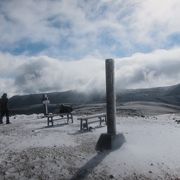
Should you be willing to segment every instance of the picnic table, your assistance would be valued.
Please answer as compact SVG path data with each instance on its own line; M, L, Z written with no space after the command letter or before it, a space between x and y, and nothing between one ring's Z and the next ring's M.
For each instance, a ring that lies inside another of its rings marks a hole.
M89 129L88 125L94 123L99 122L100 127L101 126L103 121L104 122L106 123L106 114L104 113L100 113L102 114L88 115L87 117L87 115L79 117L76 119L80 121L80 130L89 130Z
M50 113L46 115L47 119L47 126L50 126L50 122L52 127L54 125L54 121L61 120L65 120L63 119L67 120L67 124L69 124L70 119L72 124L73 122L73 114L71 113L60 113L56 114ZM55 117L59 117L55 119L54 120Z

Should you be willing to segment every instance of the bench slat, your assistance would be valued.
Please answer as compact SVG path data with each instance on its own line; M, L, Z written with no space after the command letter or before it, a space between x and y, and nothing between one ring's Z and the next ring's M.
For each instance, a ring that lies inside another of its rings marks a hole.
M106 114L99 114L95 115L83 116L76 119L78 120L82 120L85 119L83 120L89 119L102 117L106 117Z
M95 122L100 122L100 120L95 120L97 121L89 121L88 124L97 123ZM104 122L102 119L101 122Z

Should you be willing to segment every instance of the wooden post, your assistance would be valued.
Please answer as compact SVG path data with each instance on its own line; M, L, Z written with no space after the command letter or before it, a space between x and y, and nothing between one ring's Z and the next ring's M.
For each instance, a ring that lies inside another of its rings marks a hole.
M106 59L106 99L107 107L106 105L107 119L107 133L113 135L117 134L116 133L116 96L115 92L114 69L114 60L112 59Z
M122 133L116 134L116 98L115 87L114 68L114 60L112 59L106 59L106 82L106 103L107 126L107 133L102 133L96 145L96 149L97 151L110 150L114 150L120 148L125 141L124 135Z

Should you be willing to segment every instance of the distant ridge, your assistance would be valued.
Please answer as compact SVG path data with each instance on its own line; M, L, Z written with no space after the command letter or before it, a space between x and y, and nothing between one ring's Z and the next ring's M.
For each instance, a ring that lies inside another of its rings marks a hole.
M71 91L58 92L46 93L52 105L53 104L74 104L91 103L95 103L102 102L104 95L96 94L89 94L81 93L76 91L70 90ZM17 95L10 98L9 102L9 106L12 108L20 108L26 106L30 106L38 104L41 104L43 92L39 94L21 95Z
M145 89L128 89L121 92L117 92L117 103L121 103L137 101L159 102L180 106L180 84L175 85L171 86ZM94 94L81 93L81 92L70 90L71 91L59 92L47 93L51 104L50 108L54 108L58 104L71 104L76 105L80 104L101 103L105 103L105 94L94 93ZM42 96L43 93L39 94L34 94L17 96L13 96L9 101L9 107L15 111L16 112L20 111L32 113L42 112L42 106L41 102Z
M179 105L180 107L180 84L177 84L177 85L162 87L151 88L143 89L136 89L126 90L125 92L117 93L117 102L125 102L142 101L160 102L161 102L174 105Z

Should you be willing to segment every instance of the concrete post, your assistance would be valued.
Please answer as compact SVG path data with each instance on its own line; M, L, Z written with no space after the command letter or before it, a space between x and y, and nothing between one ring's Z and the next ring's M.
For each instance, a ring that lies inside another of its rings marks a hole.
M116 133L116 98L115 89L114 66L114 60L112 59L106 59L106 99L107 107L106 105L107 119L107 133L113 135L117 134Z
M107 118L107 133L102 133L96 145L96 149L97 151L110 150L114 150L120 148L125 141L125 138L123 134L122 133L116 134L116 98L115 87L114 68L114 60L112 59L107 59L106 62L106 98L107 106L106 110Z

